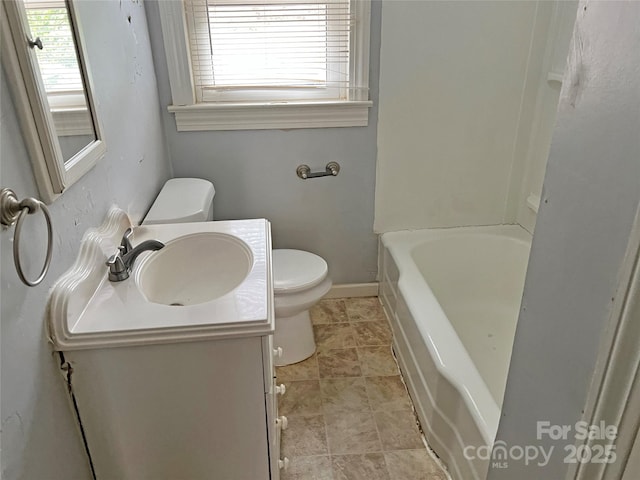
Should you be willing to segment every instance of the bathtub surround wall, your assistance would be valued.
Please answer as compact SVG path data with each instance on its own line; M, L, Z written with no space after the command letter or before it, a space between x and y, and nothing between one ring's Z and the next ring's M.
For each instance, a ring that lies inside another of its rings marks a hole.
M539 204L550 145L556 118L562 78L566 70L567 55L575 21L578 2L573 0L545 2L538 8L551 9L551 13L541 66L532 70L538 74L538 80L531 84L538 88L530 122L518 137L518 148L513 166L506 216L510 220L515 218L517 223L533 234L536 218L536 209Z
M554 9L553 2L520 1L516 2L419 2L406 0L385 2L383 6L377 177L374 229L377 233L403 229L515 223L529 150L539 143L548 145L549 136L531 134L536 117L540 81L546 81L545 51Z
M92 475L67 401L65 389L58 369L59 359L53 355L46 341L44 327L45 306L49 287L75 260L81 236L88 228L100 225L110 205L116 203L128 212L134 221L140 220L171 171L162 133L155 76L151 56L143 2L124 0L78 2L78 12L82 22L98 107L107 145L107 154L99 164L50 206L54 229L54 246L51 270L42 284L35 288L24 287L15 273L12 256L13 228L0 231L1 263L1 358L2 476L3 480L34 479L61 480L88 480ZM1 166L2 186L13 188L20 197L38 195L26 150L4 73L2 72L0 88L1 98ZM26 220L22 240L23 258L27 272L37 272L42 264L45 248L46 233L41 216L32 216Z
M169 80L156 1L147 1L147 13L165 131L176 177L199 177L212 181L216 188L214 218L223 219L266 217L271 221L274 247L308 250L325 258L334 284L369 282L374 281L377 271L377 242L372 230L375 175L379 59L378 61L381 2L373 1L371 16L370 97L375 103L369 114L369 125L365 127L245 131L177 132L174 117L165 109L171 102ZM329 161L336 161L342 166L338 177L302 180L296 176L296 167L301 164L308 164L313 171L323 170Z
M562 89L557 124L554 132L520 315L497 438L509 445L555 447L556 452L546 467L525 466L523 462L509 461L509 469L493 469L488 477L492 480L523 478L564 478L570 465L564 462L564 445L574 444L573 429L568 439L554 442L545 436L537 440L536 421L547 421L554 425L574 425L580 418L597 357L600 338L608 322L630 233L640 201L640 173L638 132L640 128L640 56L636 54L640 38L640 3L633 1L585 1L580 3L567 76Z

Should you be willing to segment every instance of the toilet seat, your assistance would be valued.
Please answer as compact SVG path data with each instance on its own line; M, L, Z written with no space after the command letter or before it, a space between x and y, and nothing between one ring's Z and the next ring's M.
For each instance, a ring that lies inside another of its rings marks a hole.
M328 271L328 267L326 261L322 258L314 254L309 252L291 249L276 249L272 251L273 269L274 294L290 294L310 289L321 283L327 277Z

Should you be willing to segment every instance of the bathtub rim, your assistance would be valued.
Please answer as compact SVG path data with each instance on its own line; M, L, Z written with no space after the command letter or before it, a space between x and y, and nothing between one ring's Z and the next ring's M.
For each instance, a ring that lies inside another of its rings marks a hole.
M470 226L446 228L435 228L386 232L381 235L381 242L393 258L399 271L398 286L423 338L429 352L439 373L456 388L460 394L487 445L493 445L497 431L501 413L501 409L493 398L489 389L435 295L414 261L412 254L413 248L429 242L452 236L484 236L507 237L531 247L531 234L518 224L510 225ZM428 331L427 326L433 319L444 328ZM447 345L455 348L442 348L437 346ZM470 370L476 375L469 375Z

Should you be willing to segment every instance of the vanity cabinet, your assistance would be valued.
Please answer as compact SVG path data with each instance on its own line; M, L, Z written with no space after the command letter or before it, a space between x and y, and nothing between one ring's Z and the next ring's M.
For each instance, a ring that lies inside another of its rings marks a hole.
M280 457L279 427L287 423L278 417L276 396L285 389L275 385L273 333L275 329L271 259L270 223L264 219L134 226L124 210L112 206L101 226L85 232L76 261L52 286L47 309L47 338L61 359L61 370L96 480L279 480L279 467L288 463ZM149 239L166 244L159 252L143 253L133 266L128 279L116 282L109 281L104 261L116 252L131 228L136 246ZM164 271L145 267L147 259L165 263ZM202 248L201 239L209 239L208 249ZM229 285L230 272L239 282ZM231 254L220 259L220 249ZM173 295L186 297L176 303Z
M279 480L279 468L286 463L280 456L280 429L286 419L278 419L277 396L285 389L276 385L273 357L278 354L272 343L272 334L147 345L140 345L62 352L62 368L97 480L176 480Z

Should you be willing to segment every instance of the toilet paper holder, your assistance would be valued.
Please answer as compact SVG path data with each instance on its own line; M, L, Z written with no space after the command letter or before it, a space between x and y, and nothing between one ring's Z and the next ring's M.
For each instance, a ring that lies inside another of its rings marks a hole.
M298 177L304 180L310 178L315 178L329 176L337 176L340 170L340 165L336 162L331 161L326 166L325 171L316 172L312 172L309 166L305 164L297 166L296 173Z

